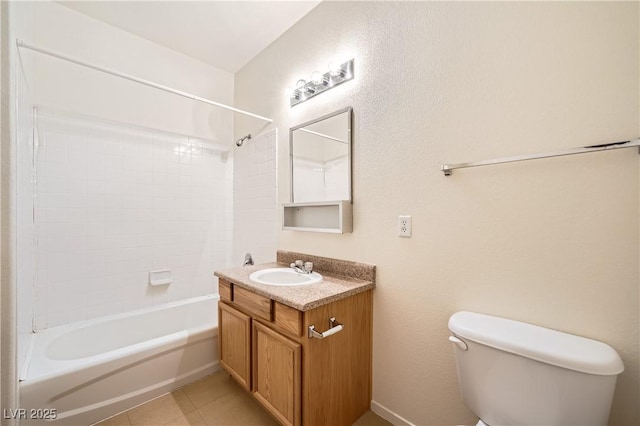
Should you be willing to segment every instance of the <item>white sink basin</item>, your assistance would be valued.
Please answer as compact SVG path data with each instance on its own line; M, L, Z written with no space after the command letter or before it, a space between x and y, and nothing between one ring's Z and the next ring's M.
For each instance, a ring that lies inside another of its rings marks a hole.
M249 277L251 280L261 284L277 286L287 286L308 285L317 283L322 281L323 276L315 272L308 274L299 273L290 268L271 268L253 272Z

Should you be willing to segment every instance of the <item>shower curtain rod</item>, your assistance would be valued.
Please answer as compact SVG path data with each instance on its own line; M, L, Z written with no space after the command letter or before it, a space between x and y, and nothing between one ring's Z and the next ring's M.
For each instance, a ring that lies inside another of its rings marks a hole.
M24 48L28 49L51 56L89 68L119 77L148 86L204 103L263 120L272 123L272 119L242 110L204 98L182 91L147 80L117 71L91 64L84 61L73 58L63 54L29 44L20 39L16 39L16 44L18 48Z
M562 151L525 155L473 162L452 164L442 164L441 169L445 176L450 176L455 168L456 169L499 164L522 161L562 156L579 154L602 151L635 147L640 147L640 139L625 141L601 144L577 148L567 149Z

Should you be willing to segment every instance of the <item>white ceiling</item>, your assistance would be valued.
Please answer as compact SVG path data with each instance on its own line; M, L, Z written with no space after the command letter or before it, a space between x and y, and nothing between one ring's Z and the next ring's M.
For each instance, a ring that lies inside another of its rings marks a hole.
M224 70L235 73L312 9L322 0L288 1L237 1L58 1L58 3L111 25L187 55Z

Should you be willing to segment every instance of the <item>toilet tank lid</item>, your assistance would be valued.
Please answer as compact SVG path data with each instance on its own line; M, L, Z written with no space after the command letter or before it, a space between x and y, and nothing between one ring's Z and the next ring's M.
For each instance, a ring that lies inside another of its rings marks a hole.
M545 363L572 370L597 375L618 375L625 369L619 354L610 346L602 342L542 327L530 324L473 312L461 311L451 316L448 324L450 329L456 336L501 350Z

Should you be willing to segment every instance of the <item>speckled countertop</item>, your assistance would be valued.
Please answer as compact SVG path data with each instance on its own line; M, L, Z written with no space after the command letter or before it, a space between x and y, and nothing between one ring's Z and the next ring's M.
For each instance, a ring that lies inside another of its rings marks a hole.
M370 289L375 288L375 266L360 263L290 252L278 251L277 258L278 262L267 263L251 266L239 267L216 271L214 275L237 285L301 311L307 311ZM296 259L314 262L314 271L323 275L323 281L316 284L297 286L273 286L260 284L250 280L249 275L256 271L269 268L286 267Z

